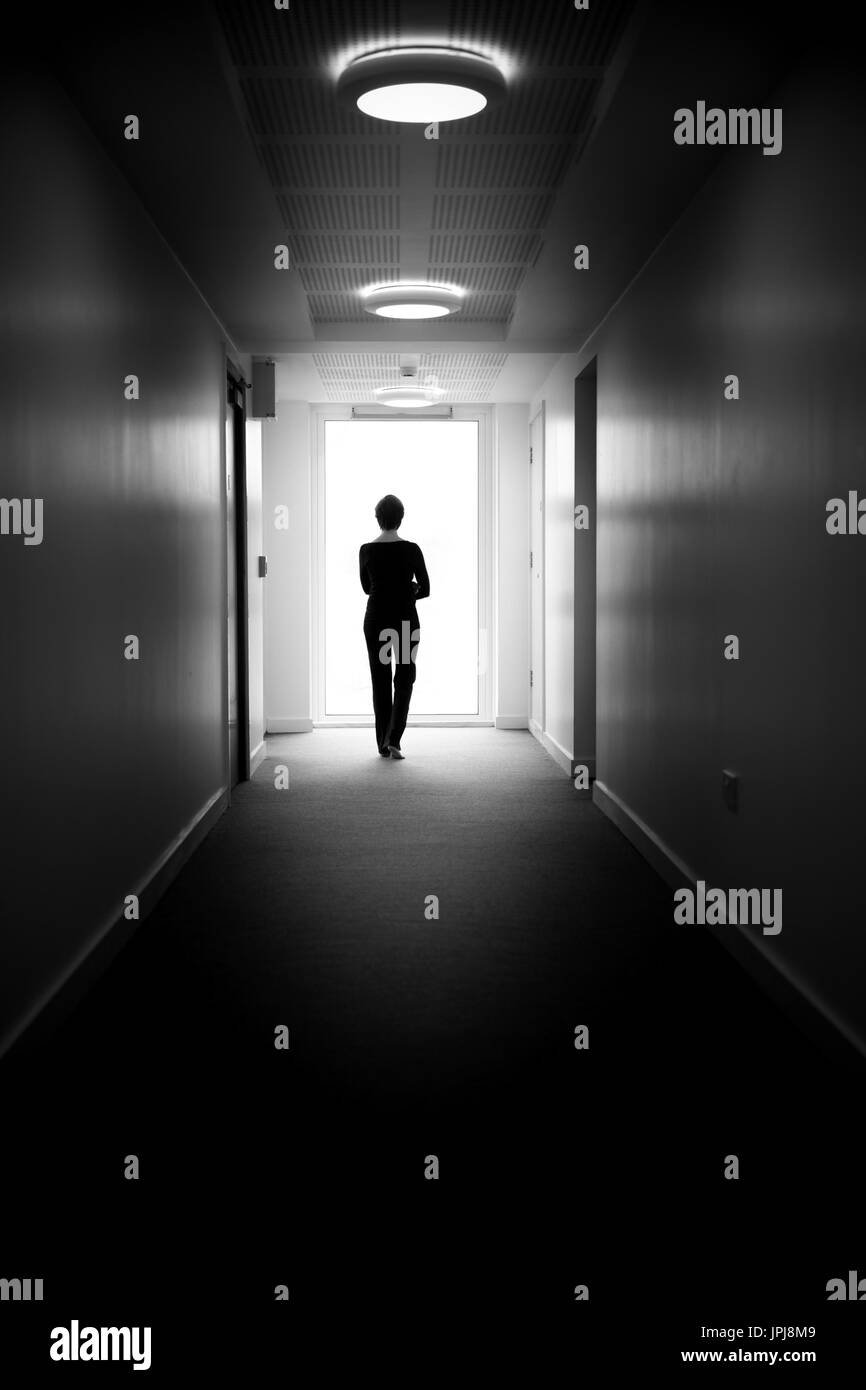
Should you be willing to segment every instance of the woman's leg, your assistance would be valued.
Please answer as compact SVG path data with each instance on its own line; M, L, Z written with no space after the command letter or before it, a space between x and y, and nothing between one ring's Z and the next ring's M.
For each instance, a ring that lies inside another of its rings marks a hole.
M384 664L380 658L380 652L385 645L380 639L379 634L383 624L375 617L367 616L364 623L364 634L367 647L370 668L377 747L381 751L387 739L392 713L392 672L390 659Z
M420 629L416 612L409 618L411 639L408 651L405 643L401 642L400 659L396 665L394 680L394 692L390 734L387 742L400 749L402 736L405 730L416 674L416 653L420 638ZM403 630L401 623L401 636Z

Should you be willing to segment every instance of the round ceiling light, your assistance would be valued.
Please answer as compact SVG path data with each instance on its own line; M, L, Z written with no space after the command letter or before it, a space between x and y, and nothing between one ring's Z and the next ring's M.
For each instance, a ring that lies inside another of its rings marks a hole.
M338 96L367 115L390 122L425 124L458 120L476 114L502 97L506 87L504 75L491 60L464 50L430 47L409 47L376 51L356 58L341 72L337 86Z
M458 310L462 303L462 292L451 287L426 284L417 285L407 284L397 284L375 288L364 294L366 312L385 318L409 320L430 319L444 317Z
M413 376L407 376L403 384L395 387L378 388L373 392L378 402L384 405L396 408L421 408L438 403L446 393L435 385L421 386Z

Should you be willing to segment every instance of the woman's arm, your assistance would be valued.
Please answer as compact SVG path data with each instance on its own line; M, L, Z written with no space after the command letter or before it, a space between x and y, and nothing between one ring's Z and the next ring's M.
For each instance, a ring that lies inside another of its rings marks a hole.
M415 599L427 598L430 594L430 582L423 555L416 543L415 549L416 553L414 571L417 582L413 587Z
M370 594L370 580L366 565L366 557L365 555L366 545L362 545L359 552L359 568L361 585L365 593Z

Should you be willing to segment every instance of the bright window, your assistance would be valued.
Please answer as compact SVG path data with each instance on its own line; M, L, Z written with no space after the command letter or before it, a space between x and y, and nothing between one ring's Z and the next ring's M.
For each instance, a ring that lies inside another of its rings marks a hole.
M477 421L371 420L327 420L325 436L325 716L372 717L370 674L362 627L367 598L359 584L358 549L380 533L373 513L377 501L388 492L399 496L406 510L399 535L420 545L431 579L431 596L417 604L421 634L410 716L475 716L478 712L479 637L478 600L478 481L479 429Z

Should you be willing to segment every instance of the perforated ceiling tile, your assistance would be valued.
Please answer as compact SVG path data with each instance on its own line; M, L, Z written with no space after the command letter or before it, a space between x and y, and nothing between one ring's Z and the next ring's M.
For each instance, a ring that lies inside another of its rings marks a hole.
M305 290L318 295L356 295L357 274L354 267L326 266L299 266L299 274ZM388 279L389 274L393 274L393 267L370 264L370 281L380 282Z
M329 144L323 141L315 145L294 143L280 144L272 143L262 147L262 159L274 187L296 191L321 189L379 191L399 188L400 145L379 146L359 143L354 146Z
M305 232L310 234L325 235L335 226L351 231L363 231L378 232L399 229L399 200L397 195L383 196L367 193L353 195L298 193L279 193L277 202L288 230Z
M351 323L366 324L369 318L357 293L341 294L325 294L308 291L308 302L314 321L320 324Z
M372 403L376 401L375 392L377 387L398 385L401 379L400 353L313 353L313 360L322 382L325 400L346 403ZM445 403L482 403L489 399L498 377L507 361L507 353L426 353L418 357L418 378L423 382L432 381L445 391Z
M267 68L273 66L307 69L323 66L344 50L360 51L399 41L400 0L364 0L364 4L349 4L344 0L294 0L289 11L277 11L271 0L266 3L240 3L236 0L218 0L217 8L233 62L239 67Z
M506 103L481 113L470 122L465 120L453 122L453 136L487 142L493 137L506 141L519 137L542 146L549 140L569 139L574 149L582 148L592 123L592 111L600 92L602 77L573 77L564 72L558 77L525 79L512 90Z
M523 268L534 264L542 245L542 238L538 234L492 232L494 233L454 233L436 234L431 237L431 266L461 266L467 269L495 266Z
M286 77L277 75L249 77L240 79L240 89L246 105L250 130L256 142L271 137L281 141L305 136L315 139L336 136L351 137L352 143L360 137L380 139L383 133L381 124L374 119L346 109L335 100L333 81L325 71L317 70L305 76Z
M434 199L433 226L436 231L461 231L540 230L545 224L552 200L552 194L466 194L453 193L439 195Z
M571 143L562 141L539 148L537 142L505 141L492 144L480 142L476 144L444 145L439 150L436 178L436 189L468 190L554 188L558 185L571 154Z
M570 3L553 4L502 3L498 0L449 0L449 42L456 46L498 50L514 55L528 67L572 67L604 65L610 62L615 47L632 7L630 0L607 0L577 14Z
M294 264L318 268L324 275L334 266L361 268L378 265L388 267L388 274L397 274L399 267L399 237L395 234L381 235L377 234L363 235L321 234L314 237L296 233L292 243Z
M438 283L451 283L466 292L468 296L490 294L515 294L523 278L523 268L519 266L512 267L493 264L474 268L471 275L465 273L459 263L437 262L430 265L430 278Z

